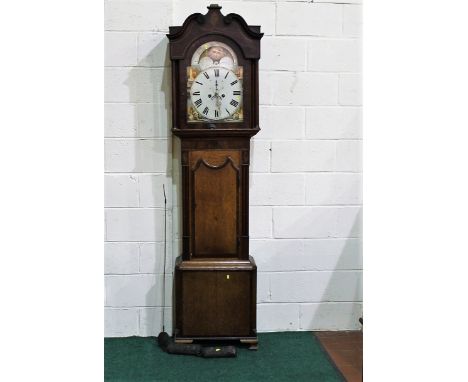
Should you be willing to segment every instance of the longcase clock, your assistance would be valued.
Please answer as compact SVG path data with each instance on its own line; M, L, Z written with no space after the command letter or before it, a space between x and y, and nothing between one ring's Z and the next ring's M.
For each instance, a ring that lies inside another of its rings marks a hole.
M206 15L199 13L190 15L181 26L170 27L168 34L172 67L172 131L181 141L182 187L182 254L177 259L175 269L175 314L174 337L177 343L190 343L194 340L239 340L257 349L256 318L256 265L249 253L249 183L250 139L260 130L258 124L258 64L262 34L259 26L249 26L241 16L234 14L222 15L220 6L211 4Z

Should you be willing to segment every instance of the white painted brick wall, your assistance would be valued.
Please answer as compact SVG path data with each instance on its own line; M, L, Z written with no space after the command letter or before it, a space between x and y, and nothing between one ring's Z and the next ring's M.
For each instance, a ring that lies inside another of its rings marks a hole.
M262 56L259 64L260 70L273 70L296 71L304 71L306 67L307 40L286 37L284 38L270 36L266 36L261 40Z
M356 139L358 140L362 138L362 110L358 107L310 107L306 109L306 123L305 136L309 139Z
M139 203L138 199L138 178L134 175L129 175L127 174L123 175L105 174L105 207L138 207Z
M172 4L171 0L107 0L105 3L105 26L106 30L119 31L140 31L144 30L157 31L167 31L170 24L172 9Z
M256 136L257 139L301 139L304 137L305 115L305 111L303 107L289 106L264 105L260 107L260 126L268 126L268 129L262 129ZM289 126L286 130L285 126Z
M293 304L259 303L257 306L257 330L260 332L266 332L277 331L281 327L280 331L285 331L289 330L294 331L300 329L299 321L300 317L300 304Z
M360 0L308 1L284 0L220 1L224 15L231 12L240 13L249 24L260 25L264 34L260 67L260 133L253 138L251 145L250 208L250 250L258 265L257 306L259 331L359 329L358 318L362 316L362 184L361 33L362 21ZM164 200L161 187L165 184L168 203L167 222L167 264L165 330L172 331L172 272L175 258L180 252L180 165L178 141L170 134L171 121L170 67L166 34L170 25L180 25L190 13L205 12L209 2L198 0L105 0L105 289L105 336L156 336L162 328L162 275L164 259Z
M304 180L304 175L300 174L277 174L259 173L252 175L250 185L250 205L303 205L305 197Z
M139 319L138 310L136 309L105 308L105 323L104 321L105 326L104 335L107 337L123 337L137 335L138 333Z
M269 238L273 237L272 232L272 223L273 219L272 214L272 207L258 206L250 206L249 211L249 215L250 219L249 221L250 233L250 238Z
M124 66L137 66L137 41L138 33L132 33L110 32L105 32L105 66L108 67L117 66L115 67Z
M343 330L343 328L353 328L357 325L355 323L362 315L362 303L353 303L344 302L340 303L317 303L307 304L309 303L300 304L300 325L299 330L323 330L324 327L330 330Z
M251 142L251 159L250 157L251 164L250 169L252 173L261 172L270 172L271 152L271 144L269 141L253 140Z
M139 243L110 242L106 242L104 249L104 268L106 274L135 274L139 272Z
M105 143L105 170L110 173L114 172L159 172L166 173L168 170L168 166L171 161L171 153L170 140L136 139L137 140L123 139L108 139Z
M272 144L272 159L271 172L299 172L322 171L334 171L336 168L336 141L324 140L298 140L294 141L274 141Z
M307 49L308 53L307 62L308 63L307 68L309 71L330 72L357 72L361 66L361 44L359 40L353 39L318 39L316 40L309 41Z
M251 250L255 255L257 266L265 272L286 271L298 271L311 270L315 271L352 270L358 270L362 269L362 259L360 255L362 248L362 240L357 238L353 239L347 238L345 239L285 239L281 240L273 239L255 239L250 241Z
M105 277L106 285L106 305L113 307L153 306L161 305L162 301L162 298L159 287L161 285L162 275L133 274L131 275L109 275Z
M339 75L335 73L295 72L270 72L266 71L260 73L260 101L262 104L285 105L298 105L302 106L315 105L336 105L338 102L338 90ZM350 97L346 92L343 97ZM352 85L350 83L346 89Z
M343 34L350 37L360 37L362 33L362 6L360 5L349 4L343 6Z
M302 272L275 272L271 274L271 302L295 302L300 303L311 302L334 301L353 301L362 299L361 286L361 271L327 271L313 272L306 271Z
M261 25L263 33L267 35L275 35L276 6L275 1L218 1L217 3L223 7L222 10L223 14L234 13L240 13L250 25ZM213 2L201 0L174 0L173 25L182 25L187 16L193 13L206 13L206 7Z
M321 205L358 205L362 204L362 175L359 173L311 173L306 175L305 179L306 189L306 204L318 206Z
M278 10L277 23L277 35L284 35L319 36L338 36L342 35L342 6L327 3L319 4L302 3L282 2L278 2L277 6Z
M295 207L275 207L273 211L274 229L274 238L317 238L315 239L323 238L336 237L338 228L337 225L337 207Z
M354 73L346 73L340 74L339 87L339 105L361 105L362 103L361 75Z

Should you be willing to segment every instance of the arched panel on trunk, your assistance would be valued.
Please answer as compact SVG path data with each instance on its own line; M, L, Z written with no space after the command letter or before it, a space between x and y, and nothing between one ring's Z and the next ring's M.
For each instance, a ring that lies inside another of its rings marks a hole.
M193 235L193 257L237 257L239 242L239 189L240 171L231 157L226 157L222 165L211 164L203 158L199 158L192 170L193 193L192 200L193 225L192 229Z

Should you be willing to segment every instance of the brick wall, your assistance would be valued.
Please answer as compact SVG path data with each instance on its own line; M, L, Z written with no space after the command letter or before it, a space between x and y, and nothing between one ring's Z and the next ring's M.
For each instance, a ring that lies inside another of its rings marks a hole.
M251 252L258 264L258 331L357 329L362 310L362 256L361 71L361 1L245 1L219 1L224 14L235 12L241 14L249 24L261 25L263 33L260 84L260 133L253 138L250 195L250 222ZM170 71L165 33L170 25L180 25L190 13L206 11L207 1L153 0L106 0L105 5L105 320L105 336L157 335L161 329L164 207L162 184L168 192L167 239L169 259L166 269L172 273L173 259L180 253L180 191L178 141L170 136ZM171 331L171 280L170 275L166 281L166 329Z

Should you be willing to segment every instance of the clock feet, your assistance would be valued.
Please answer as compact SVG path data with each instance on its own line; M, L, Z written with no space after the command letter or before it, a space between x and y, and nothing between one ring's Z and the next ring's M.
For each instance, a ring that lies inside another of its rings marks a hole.
M258 350L258 340L256 339L242 339L239 341L243 344L245 344L249 345L248 349L251 350Z

